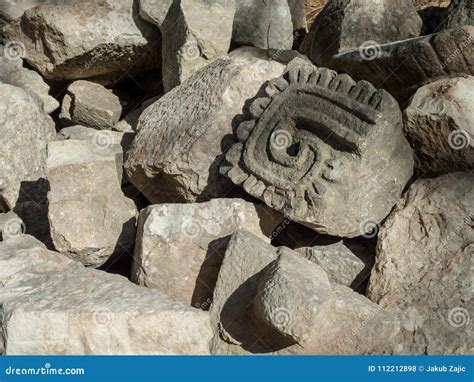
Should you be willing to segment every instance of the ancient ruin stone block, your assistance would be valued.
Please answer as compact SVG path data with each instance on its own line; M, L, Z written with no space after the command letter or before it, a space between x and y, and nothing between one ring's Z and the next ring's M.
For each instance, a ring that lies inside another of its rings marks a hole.
M368 221L379 222L388 214L400 195L413 170L413 159L411 149L402 132L402 117L397 102L384 90L377 91L370 83L363 81L357 83L349 77L324 68L318 69L311 65L294 66L283 76L271 81L266 88L267 97L258 98L251 104L247 120L239 125L236 132L237 142L226 152L226 160L221 166L221 172L246 191L292 219L322 233L351 237L363 234L362 226Z

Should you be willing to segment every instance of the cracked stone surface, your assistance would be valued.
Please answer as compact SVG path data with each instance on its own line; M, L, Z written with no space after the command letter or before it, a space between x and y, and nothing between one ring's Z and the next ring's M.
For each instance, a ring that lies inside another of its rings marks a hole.
M371 300L384 305L388 311L398 315L402 323L402 329L389 352L397 354L471 354L474 348L472 319L474 312L474 303L472 293L472 268L474 253L474 175L470 173L456 172L432 179L425 179L415 182L382 227L379 237L376 261L369 283L368 296Z

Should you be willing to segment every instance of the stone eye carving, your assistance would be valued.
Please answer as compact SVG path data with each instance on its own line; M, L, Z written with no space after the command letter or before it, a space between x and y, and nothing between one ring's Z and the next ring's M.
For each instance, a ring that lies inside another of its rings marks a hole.
M413 161L411 149L402 133L402 119L398 103L385 90L378 90L367 81L355 82L350 76L326 69L307 65L292 68L282 76L269 82L265 89L266 97L256 99L250 106L247 119L238 126L236 133L237 141L226 154L226 160L221 167L221 172L252 195L296 221L304 224L320 232L349 237L361 235L360 227L367 220L379 222L385 217L398 199L404 186L412 175Z

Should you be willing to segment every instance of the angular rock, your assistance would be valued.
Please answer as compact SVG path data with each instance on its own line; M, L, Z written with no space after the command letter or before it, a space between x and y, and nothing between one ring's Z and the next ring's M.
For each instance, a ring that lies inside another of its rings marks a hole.
M119 121L122 111L122 107L119 98L109 90L99 84L87 81L80 80L73 83L68 87L67 92L63 100L60 117L65 125L75 125L73 124L83 125L97 129L113 129L114 125Z
M257 317L281 336L291 340L304 350L296 350L296 353L311 354L368 354L382 352L395 336L399 329L399 325L395 317L390 315L366 298L345 287L330 283L324 270L315 264L296 256L290 251L280 253L279 258L268 266L261 278L254 305ZM378 331L372 330L375 325Z
M158 1L154 0L139 0L139 13L142 18L148 22L154 24L161 30L164 21L173 2L173 0L162 0Z
M59 140L67 139L72 140L78 140L91 142L96 150L103 156L109 156L115 159L118 176L122 183L128 180L128 179L123 172L124 154L129 148L134 137L135 133L124 133L116 131L104 130L99 130L79 125L64 128L59 131L57 136Z
M59 102L49 95L50 88L39 74L35 71L23 68L21 59L15 59L13 55L12 48L7 46L3 53L3 59L0 59L0 83L8 84L22 88L24 90L32 96L41 108L49 115L59 107ZM7 58L11 56L11 60Z
M60 6L44 5L26 11L20 20L13 22L7 29L7 39L23 44L26 61L48 79L61 80L92 79L103 84L111 84L127 78L127 74L132 77L152 69L160 67L160 32L155 26L138 18L138 4L132 0L91 0L85 7L82 1L72 1Z
M365 49L373 45L378 45L417 37L421 34L422 22L410 0L385 0L371 1L349 0L330 0L316 18L309 33L305 38L300 48L301 52L309 57L316 65L331 67L332 57L337 54L353 48L360 48Z
M337 243L324 246L307 247L295 249L297 252L302 254L307 259L319 265L327 274L330 281L336 283L349 287L356 288L360 286L368 277L373 264L373 259L368 253L362 258L355 255L342 241Z
M51 188L48 194L49 208L48 216L50 224L52 239L56 250L85 265L97 267L101 265L114 254L119 255L127 251L133 245L135 233L136 211L133 201L125 197L121 191L115 155L109 153L111 149L86 141L66 140L51 142L48 146L48 152L46 176Z
M46 157L46 145L55 135L54 122L38 105L30 95L20 88L5 84L0 84L0 210L5 212L13 208L23 193L27 192L30 199L39 191L30 187L44 177L44 168Z
M474 346L473 326L470 320L474 311L474 303L472 295L472 269L474 250L474 174L458 172L444 175L434 179L425 179L415 182L386 221L379 235L376 263L369 282L368 295L370 299L384 305L388 311L398 315L402 322L402 329L391 350L394 354L470 354Z
M419 177L438 175L449 172L474 170L474 76L444 79L431 83L417 90L404 114L405 118L404 131L415 153L415 170Z
M280 49L287 50L292 49L293 43L293 28L292 17L288 4L288 0L274 0L270 1L262 0L236 0L236 9L232 37L234 42L239 45L249 45L264 49Z
M157 96L147 100L141 104L138 108L130 112L120 121L114 126L114 130L126 133L137 132L139 119L144 110L155 102L161 97Z
M181 86L168 93L146 109L141 115L137 135L129 152L125 167L131 181L152 203L194 201L226 196L232 186L226 179L219 174L218 164L222 157L222 152L230 146L231 142L227 142L233 126L247 99L253 97L264 82L281 74L284 67L277 63L258 60L224 59L212 63L191 77Z
M25 227L23 222L12 210L6 213L0 214L0 241L5 241L22 235L25 231Z
M469 25L474 26L474 3L470 0L452 0L450 5L447 10L446 21L443 25L444 25L446 29L451 29L461 27L465 25Z
M165 204L151 206L141 211L138 228L137 241L132 269L132 281L145 286L158 289L168 295L186 304L201 307L212 300L212 295L219 270L230 236L234 231L244 228L268 242L271 233L278 222L276 214L264 205L257 205L238 199L214 199L209 202L194 204Z
M0 282L4 287L0 292L0 353L11 355L67 355L158 354L209 354L208 342L211 336L208 313L180 304L160 292L136 286L123 277L85 268L61 255L47 250L23 239L13 239L0 244Z
M366 80L373 83L377 88L382 87L395 97L403 108L418 88L441 77L469 75L474 75L474 26L466 26L458 29L444 31L436 34L373 47L364 52L358 49L340 54L334 57L332 64L334 69L348 74L357 80Z
M45 245L30 235L22 235L11 238L6 241L0 242L0 285L5 286L11 280L17 278L27 278L36 273L46 273L60 271L69 268L81 267L78 263L56 252L50 251L45 247ZM7 294L6 289L0 289L0 296L4 297Z
M211 353L216 354L238 354L261 353L286 354L366 354L381 351L398 331L398 324L396 320L370 301L345 287L330 283L323 270L317 265L303 258L295 252L283 247L275 248L246 231L237 231L231 238L218 279L211 308L211 325L215 332L211 344ZM378 327L379 331L373 331L373 325Z
M207 0L177 0L171 6L163 24L163 84L166 92L181 84L187 78L197 71L211 62L226 55L230 46L235 9L234 0L215 0L211 2Z
M0 19L4 19L8 21L12 21L21 18L25 11L40 5L64 5L71 2L76 0L3 0L0 4Z
M246 115L247 119L238 126L235 134L237 141L227 152L220 171L251 195L263 201L292 220L305 225L320 233L346 237L360 236L366 232L365 227L379 222L385 218L398 200L405 185L412 175L413 161L411 149L402 132L402 116L397 102L384 90L377 91L370 83L363 81L357 83L346 75L338 75L333 71L308 65L294 66L281 77L272 80L266 88L266 96L253 101Z

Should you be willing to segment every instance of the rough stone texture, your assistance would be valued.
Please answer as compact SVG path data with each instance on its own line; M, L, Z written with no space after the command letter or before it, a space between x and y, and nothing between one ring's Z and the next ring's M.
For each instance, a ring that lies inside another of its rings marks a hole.
M306 31L307 27L307 24L305 8L305 0L288 0L288 3L292 19L293 27L293 31Z
M3 58L0 58L0 83L8 84L22 88L24 90L32 96L41 108L49 115L59 107L59 102L49 95L50 87L45 82L41 76L36 72L23 67L21 57L15 56L15 52L12 47L6 47L2 54Z
M223 59L210 64L188 79L184 84L168 93L144 111L140 118L137 135L129 152L125 167L131 181L152 203L194 201L226 196L232 185L220 175L218 165L224 152L232 143L228 138L232 132L233 126L247 99L255 95L264 82L280 75L284 68L281 64L259 60L231 59Z
M415 169L419 177L438 175L445 173L457 171L469 171L474 169L474 77L470 76L463 78L443 79L424 86L416 92L404 114L405 118L404 131L415 152Z
M474 303L472 297L472 269L474 250L474 174L458 172L444 175L434 179L420 180L413 184L408 192L385 223L379 235L376 263L370 279L368 294L369 298L385 306L388 311L398 314L402 321L401 335L395 340L391 352L399 354L472 354L474 343L472 320L474 309Z
M55 136L54 124L51 118L45 114L30 95L20 88L5 84L0 84L0 211L7 211L13 208L21 196L21 192L26 192L33 198L38 191L31 187L44 176L44 167L46 156L46 143Z
M368 252L365 256L361 258L357 256L345 245L341 241L331 245L299 248L295 251L302 254L307 259L319 265L328 275L330 281L353 288L358 288L369 275L373 264L373 260Z
M309 57L316 65L331 67L332 58L335 54L343 52L349 49L362 47L369 42L377 44L383 44L416 37L420 35L422 27L422 20L409 0L380 0L372 1L350 0L333 0L328 2L324 9L316 18L309 33L305 38L300 48L301 52Z
M392 341L399 329L399 324L394 316L388 314L371 301L347 288L339 285L330 283L324 270L315 264L297 256L289 251L283 251L278 259L268 266L261 277L254 305L257 317L279 334L297 343L303 350L292 350L297 353L306 354L369 354L383 350ZM373 330L374 325L378 330Z
M60 117L64 124L69 125L77 124L99 129L113 129L115 124L119 121L122 111L122 107L119 98L109 90L99 84L87 81L80 80L72 83L68 88L62 103L62 107Z
M0 244L0 284L5 287L0 291L0 353L11 355L64 355L69 354L88 355L143 354L209 354L208 342L211 336L208 313L182 305L159 292L133 285L123 277L85 268L61 255L47 250L27 235L19 239L12 239Z
M48 146L47 171L47 179L50 185L50 190L48 194L49 208L48 216L51 228L51 234L55 248L60 252L88 266L101 266L113 253L120 254L130 249L134 241L136 217L136 209L132 200L125 198L121 190L115 156L109 154L110 148L103 148L88 141L70 140L50 142Z
M157 28L138 17L138 4L133 0L90 0L86 6L80 1L73 0L66 5L55 6L45 5L26 11L21 19L11 24L7 29L7 39L23 44L25 52L25 59L46 78L58 80L93 79L97 82L106 83L113 83L126 78L125 71L132 77L151 69L160 67L160 34Z
M134 137L134 133L125 133L107 130L99 130L79 125L64 128L59 131L57 135L58 140L62 140L66 139L87 141L92 143L96 151L101 153L99 154L103 156L109 156L115 159L118 176L122 183L126 182L128 179L123 172L124 154L129 148Z
M446 29L451 29L463 26L468 25L474 26L474 3L470 0L453 0L447 10L446 22L444 25Z
M214 300L211 306L211 325L215 332L211 345L211 353L216 354L238 354L261 353L286 354L363 354L381 351L397 332L397 322L376 305L345 287L334 284L330 285L321 268L287 248L274 248L246 231L237 231L231 238L219 275L214 294ZM280 278L272 279L274 269L279 272L281 268L275 264L279 257L289 259L297 265L283 266L284 271L292 270ZM275 330L284 332L286 336L276 335ZM373 325L377 325L380 331L373 331ZM278 306L286 301L288 306ZM269 319L274 325L267 325ZM256 296L259 290L262 296ZM316 324L311 320L317 320Z
M139 13L142 18L148 22L155 24L161 30L164 21L173 2L173 0L139 0Z
M270 1L262 0L236 0L236 9L233 30L233 41L239 45L249 45L264 49L292 49L293 41L293 28L292 17L288 4L288 0L274 0Z
M59 271L68 268L73 268L81 266L72 260L56 252L47 250L45 245L30 235L22 235L0 242L0 285L5 286L10 280L23 276L26 278L30 275L36 273L45 273ZM6 295L6 289L0 291L0 299ZM0 341L0 350L1 348L1 339Z
M363 81L357 83L346 75L340 75L327 69L307 65L292 67L289 72L270 82L266 89L267 96L254 100L249 109L248 120L241 123L236 130L237 141L227 152L220 171L251 195L260 199L292 220L308 226L318 232L335 236L354 237L366 233L365 227L368 223L375 224L385 218L398 200L405 185L412 175L413 161L411 149L402 132L402 116L396 101L384 90L377 91L370 83Z
M234 0L177 0L172 5L163 23L163 83L165 91L169 91L180 84L194 73L211 62L226 55L229 49L232 36L232 29L235 11L235 5Z
M6 213L0 214L0 241L8 240L22 235L25 229L23 221L12 211Z
M63 5L71 2L71 0L2 0L0 3L0 19L4 19L8 21L17 20L28 10L39 5Z
M279 221L275 213L264 205L257 205L238 199L214 199L207 203L189 204L166 204L151 206L141 211L139 221L134 260L132 267L132 280L138 284L157 289L186 304L201 307L211 301L216 280L230 236L234 231L244 228L268 242L272 231Z
M130 112L120 121L114 126L114 130L125 133L136 132L138 129L138 125L139 119L144 110L155 102L162 97L158 96L147 100L141 104L138 108Z
M406 105L411 96L423 85L439 78L449 76L474 75L474 27L466 26L458 29L450 30L427 36L375 47L373 50L368 50L363 54L357 49L335 56L333 62L334 69L348 74L357 80L366 80L372 82L377 88L382 87L393 95L399 102L402 107Z
M245 59L255 58L263 60L274 61L278 62L285 65L297 58L299 58L307 63L312 63L309 59L295 50L286 50L268 49L264 49L248 46L243 46L236 49L229 53L229 57L236 58L247 58Z

